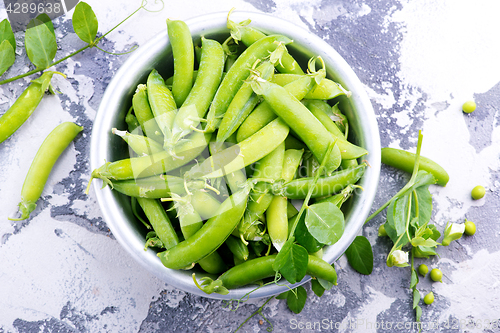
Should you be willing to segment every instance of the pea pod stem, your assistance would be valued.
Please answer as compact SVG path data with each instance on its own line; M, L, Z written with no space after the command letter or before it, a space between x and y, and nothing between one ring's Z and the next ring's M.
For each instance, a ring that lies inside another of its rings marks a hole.
M19 219L9 218L11 220L23 220L29 218L30 214L36 207L36 202L40 197L53 167L61 154L73 140L84 128L71 122L66 122L59 125L46 137L36 154L33 160L23 185L21 193L21 201L19 204L19 209L22 215Z

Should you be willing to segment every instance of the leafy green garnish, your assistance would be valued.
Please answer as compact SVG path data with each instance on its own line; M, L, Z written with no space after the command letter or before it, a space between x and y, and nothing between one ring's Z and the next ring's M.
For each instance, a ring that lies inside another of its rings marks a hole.
M332 245L338 241L344 232L344 215L340 209L334 204L330 202L316 203L308 207L305 220L305 224L310 233L318 242L329 245Z
M363 236L357 236L345 252L347 258L350 265L357 271L362 274L367 275L371 274L373 267L373 252L370 244L367 238Z
M88 4L84 2L80 2L76 7L72 18L72 22L74 30L80 39L89 44L93 43L96 37L98 29L98 21L96 16L92 9Z

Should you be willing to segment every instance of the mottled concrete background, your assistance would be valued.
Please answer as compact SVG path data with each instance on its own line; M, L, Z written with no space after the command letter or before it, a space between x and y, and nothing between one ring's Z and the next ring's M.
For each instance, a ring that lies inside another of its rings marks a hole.
M414 149L419 128L424 134L423 154L438 161L449 173L452 179L446 188L431 187L434 200L433 222L442 230L447 221L462 223L465 217L477 223L477 234L472 237L465 237L438 251L440 256L427 261L428 266L441 268L444 274L443 283L431 283L427 277L419 284L422 294L434 291L437 300L430 306L423 306L422 321L437 323L440 327L425 330L429 332L500 332L500 226L499 222L500 166L500 43L500 5L497 1L433 0L303 0L189 1L167 3L160 14L142 11L106 38L102 47L110 52L125 52L135 45L140 45L165 28L166 17L185 19L205 13L236 9L269 13L305 27L331 44L350 64L365 86L376 112L383 146ZM233 312L221 302L194 296L173 288L150 274L134 261L116 241L101 216L93 191L87 196L83 194L90 174L88 158L92 123L106 86L128 55L115 56L91 48L56 67L69 78L53 80L61 95L45 97L39 109L16 134L0 146L0 332L232 332L265 301L249 301ZM374 247L375 267L371 276L362 276L351 269L343 257L336 264L340 284L319 298L310 293L304 310L298 316L288 310L284 301L272 300L262 311L276 332L403 332L416 331L398 325L415 321L411 303L409 269L386 267L385 260L391 245L388 240L377 237L377 227L385 219L383 213L364 227L363 232ZM74 121L86 127L83 134L62 156L50 178L36 209L29 220L13 223L6 219L15 213L25 174L43 138L61 121ZM105 32L139 6L139 1L89 1L99 19L99 32ZM83 46L74 33L68 14L53 21L59 42L57 59ZM408 176L384 166L374 208L380 206L404 185ZM30 82L28 78L0 87L0 115L4 112ZM17 33L18 61L2 78L10 77L29 70L22 34ZM261 316L254 316L240 332L265 332L269 325ZM485 198L477 201L470 200L470 189L481 183L487 189ZM461 112L461 103L471 99L477 101L478 109L468 116ZM0 6L0 20L7 16Z

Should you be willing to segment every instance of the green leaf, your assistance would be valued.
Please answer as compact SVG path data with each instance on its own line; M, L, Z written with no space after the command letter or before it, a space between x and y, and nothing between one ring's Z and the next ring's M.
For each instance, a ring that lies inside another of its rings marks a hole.
M411 279L410 288L414 288L418 283L419 281L417 273L415 269L412 269L411 274Z
M54 36L55 36L55 32L53 24L50 17L45 13L44 13L42 14L41 14L36 17L39 21L44 23Z
M422 314L422 310L420 306L417 305L415 309L416 315L416 321L419 322L420 322Z
M314 293L319 297L320 297L324 294L325 290L325 289L317 279L312 279L311 282L311 288Z
M409 196L405 195L397 199L390 204L387 209L387 220L389 225L393 227L396 231L396 236L398 237L402 234L406 232L406 223L408 216L408 210Z
M297 314L301 312L305 305L307 298L307 292L304 287L300 286L294 289L296 293L289 292L287 298L287 304L290 310Z
M16 50L16 43L14 34L11 27L10 22L6 19L5 19L0 22L0 43L6 40L10 43L14 51Z
M9 68L14 64L15 60L15 52L10 43L8 40L3 40L0 45L0 76Z
M306 274L308 261L308 253L306 249L298 244L290 243L287 241L280 252L278 254L273 264L273 269L280 272L285 279L292 284L302 280Z
M98 29L98 21L96 16L90 5L84 2L80 2L75 8L72 19L73 27L75 32L81 40L89 44L93 43L96 37Z
M421 298L420 292L416 289L414 289L413 292L413 308L416 309Z
M287 299L288 295L289 292L290 294L290 291L285 291L287 292L284 292L280 294L277 297L276 295L276 299Z
M373 254L371 246L367 238L363 236L357 236L351 245L347 249L345 253L347 257L349 264L357 271L362 274L367 275L371 274L373 267Z
M428 230L429 228L432 232L433 234L429 237L432 239L436 241L440 238L441 234L435 225L431 224L432 225L428 225Z
M38 68L48 68L55 56L57 49L57 44L55 36L43 22L37 19L32 19L28 25L25 35L25 43L27 55L33 64Z
M297 243L305 247L309 253L313 253L318 251L325 246L316 240L310 233L305 224L305 220L306 216L305 214L301 214L300 220L298 222L295 231L295 236Z
M324 202L322 203L314 204L308 207L305 220L305 224L311 234L318 242L329 245L335 244L341 237L344 231L344 216L341 210L334 204L330 202Z
M429 222L431 217L433 207L432 202L432 196L428 188L428 184L416 188L414 192L413 200L412 205L412 212L413 216L418 216L418 225L422 226Z
M415 246L414 256L417 258L427 258L431 255L437 255L437 253L434 247L417 246L416 248Z
M321 278L317 278L317 280L325 290L329 290L335 285L337 285L337 278L335 275L335 280L332 282Z
M438 243L432 239L425 239L421 237L416 237L411 240L412 247L413 245L414 247L418 246L433 247L438 245Z

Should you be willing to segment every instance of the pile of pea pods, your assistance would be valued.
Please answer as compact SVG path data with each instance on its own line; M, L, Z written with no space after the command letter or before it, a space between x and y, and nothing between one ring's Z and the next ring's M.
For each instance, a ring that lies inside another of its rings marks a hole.
M113 189L130 197L133 212L149 231L145 239L145 247L155 247L161 262L169 269L190 269L196 267L219 278L200 287L206 292L225 292L229 289L264 281L275 276L274 259L292 233L299 244L305 247L310 254L306 274L333 282L336 276L333 266L322 259L323 244L310 235L296 207L304 201L331 202L340 208L354 192L356 182L362 177L366 164L357 162L367 151L347 140L349 124L337 104L338 98L348 98L351 93L327 77L321 57L311 59L303 69L287 51L286 46L292 40L282 35L266 35L250 25L248 21L238 24L228 20L228 39L224 42L201 37L201 45L195 45L188 26L182 21L167 20L168 35L172 48L174 69L173 76L164 78L156 70L152 70L146 81L138 85L125 119L128 129L111 129L126 141L130 151L130 158L106 163L92 172L92 178L99 178Z

